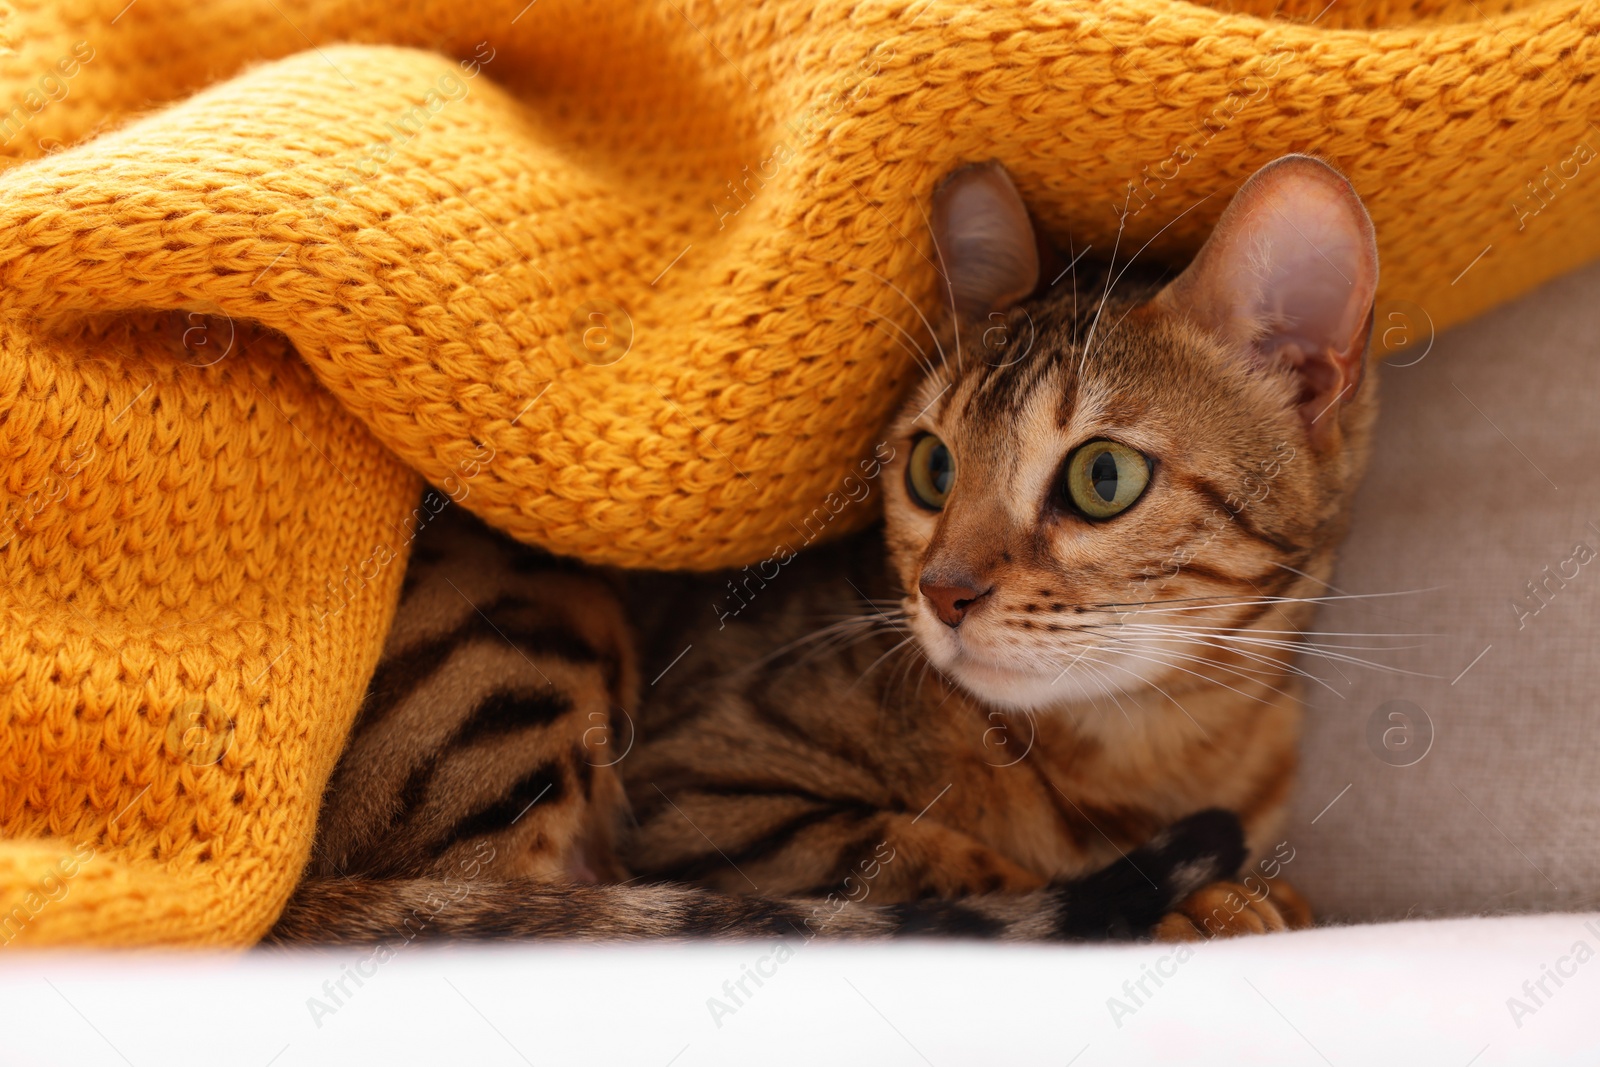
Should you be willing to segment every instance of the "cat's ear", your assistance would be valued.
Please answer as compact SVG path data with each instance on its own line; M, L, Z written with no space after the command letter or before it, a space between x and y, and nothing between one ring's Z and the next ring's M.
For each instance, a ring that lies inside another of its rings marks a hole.
M1004 167L996 162L967 165L949 174L935 191L932 222L933 233L955 312L960 320L972 323L1017 304L1031 294L1037 285L1040 267L1033 226L1021 198Z
M1155 303L1227 338L1239 352L1259 365L1290 367L1300 382L1299 408L1315 438L1337 421L1333 409L1353 396L1361 381L1378 278L1378 259L1373 225L1361 201L1347 180L1329 166L1309 156L1289 155L1264 166L1243 184L1193 263L1155 298Z

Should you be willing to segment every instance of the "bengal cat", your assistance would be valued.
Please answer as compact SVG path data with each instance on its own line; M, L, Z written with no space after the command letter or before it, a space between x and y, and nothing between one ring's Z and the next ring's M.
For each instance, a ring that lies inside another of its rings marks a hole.
M271 936L285 942L413 937L854 936L917 933L1024 939L1209 936L1307 925L1311 914L1281 875L1280 833L1297 758L1296 652L1332 562L1367 448L1375 388L1362 380L1378 269L1373 227L1354 189L1325 163L1288 155L1242 185L1196 259L1169 282L1132 264L1041 273L1041 248L1020 195L997 163L961 168L935 191L933 229L951 304L924 373L876 448L815 515L817 526L881 493L883 526L813 550L782 543L763 563L718 576L604 574L514 545L466 517L443 516L420 536L386 654L324 802L312 865Z

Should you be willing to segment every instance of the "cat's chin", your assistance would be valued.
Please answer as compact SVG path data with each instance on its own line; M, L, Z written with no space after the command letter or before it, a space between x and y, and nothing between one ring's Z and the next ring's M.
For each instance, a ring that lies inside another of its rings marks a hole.
M1045 712L1126 691L1125 686L1102 673L1097 677L1085 670L1057 669L1050 673L1037 672L1005 662L1002 658L969 640L962 639L942 625L922 618L913 619L912 628L924 653L939 671L979 700L1002 709L1016 711ZM1125 672L1134 681L1138 681L1136 674Z
M1105 696L1106 689L1087 680L1068 674L1044 675L1022 672L992 665L968 655L959 657L943 672L964 689L984 702L1006 710L1044 712L1084 702L1094 695Z

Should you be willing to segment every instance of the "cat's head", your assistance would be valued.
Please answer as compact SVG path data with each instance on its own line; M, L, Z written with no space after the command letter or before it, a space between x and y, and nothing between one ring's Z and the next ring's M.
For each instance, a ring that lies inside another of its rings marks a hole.
M1242 646L1242 633L1292 632L1304 615L1281 607L1321 590L1363 457L1374 404L1372 375L1363 375L1378 269L1373 226L1355 191L1341 175L1310 156L1285 156L1245 181L1190 267L1164 285L1079 264L1041 286L1039 253L1027 210L1003 167L988 163L957 170L937 190L933 226L953 315L929 372L892 425L897 455L887 475L887 538L912 631L933 664L975 695L1003 708L1044 709L1119 690L1191 684L1216 661L1242 654L1270 663L1288 658L1290 643L1275 636Z

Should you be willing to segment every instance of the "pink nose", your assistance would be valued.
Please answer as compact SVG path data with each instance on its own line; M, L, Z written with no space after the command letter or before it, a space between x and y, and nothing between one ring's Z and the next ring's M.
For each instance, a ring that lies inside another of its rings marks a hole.
M980 590L973 579L962 577L934 580L924 579L918 584L922 595L930 602L941 621L952 628L957 628L972 609L992 592L992 587Z

